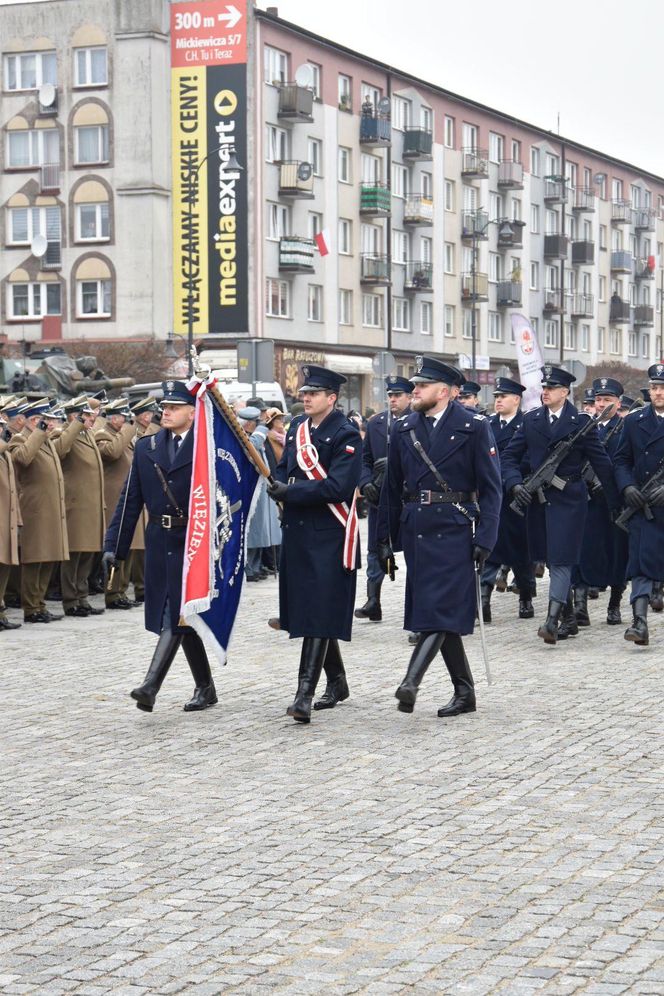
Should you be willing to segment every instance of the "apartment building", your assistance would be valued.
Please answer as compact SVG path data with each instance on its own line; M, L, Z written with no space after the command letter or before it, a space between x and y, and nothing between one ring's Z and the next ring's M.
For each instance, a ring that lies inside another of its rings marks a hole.
M348 400L359 406L378 398L375 354L393 352L400 372L411 372L417 353L434 352L476 371L488 392L497 370L515 365L510 316L517 311L532 320L547 360L598 363L619 360L644 368L662 356L664 179L409 75L282 20L275 8L259 11L248 10L248 185L251 326L245 333L275 340L278 375L285 389L295 391L298 363L307 359L331 364L348 376ZM9 339L167 337L172 331L168 3L164 0L46 0L0 8L3 70L0 191L0 320ZM210 329L209 342L228 349L231 366L233 343L222 329ZM322 255L315 238L323 233L331 251Z

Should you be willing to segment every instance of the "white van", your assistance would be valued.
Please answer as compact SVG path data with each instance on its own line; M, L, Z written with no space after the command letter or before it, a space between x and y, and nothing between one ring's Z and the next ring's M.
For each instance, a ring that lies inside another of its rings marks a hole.
M227 379L227 371L213 370L211 374L217 378L217 387L226 400L231 404L240 399L247 401L253 396L261 398L268 407L277 407L285 412L287 408L283 391L278 382L257 382L253 385L239 382L235 379Z

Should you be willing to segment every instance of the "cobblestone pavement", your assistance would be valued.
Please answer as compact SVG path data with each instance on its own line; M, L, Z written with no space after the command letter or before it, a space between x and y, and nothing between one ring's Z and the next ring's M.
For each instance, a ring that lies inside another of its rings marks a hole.
M185 660L179 655L152 715L138 712L126 693L143 677L155 640L143 630L140 610L0 633L3 686L1 753L0 991L8 993L354 993L664 993L664 905L661 717L664 619L652 616L651 647L636 649L605 623L606 595L591 604L593 625L574 639L548 649L534 635L546 603L542 581L534 621L517 621L515 596L495 594L489 640L495 683L489 690L483 678L478 635L466 641L478 682L478 713L442 722L435 711L450 695L442 659L428 672L413 716L398 714L393 696L410 654L401 624L404 570L385 589L385 622L359 623L345 652L351 699L302 727L284 716L294 690L299 644L265 626L278 603L275 580L247 586L228 667L216 669L220 705L198 715L181 711L192 685Z

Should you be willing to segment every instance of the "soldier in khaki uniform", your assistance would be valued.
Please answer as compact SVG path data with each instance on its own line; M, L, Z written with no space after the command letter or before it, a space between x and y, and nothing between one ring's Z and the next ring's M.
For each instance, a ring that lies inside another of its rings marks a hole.
M21 430L25 424L24 409L30 405L26 396L8 396L0 410L0 414L6 419L5 433L9 433L9 438ZM9 578L6 584L4 599L6 607L21 608L20 595L20 584L21 570L20 563L10 565Z
M7 451L11 434L6 424L6 420L0 414L0 631L19 628L20 624L10 622L5 613L4 598L11 568L18 564L18 528L20 523L17 486L11 457Z
M143 604L145 599L145 582L144 575L145 553L145 528L147 524L147 513L145 509L138 520L131 546L129 570L129 580L133 584L135 604ZM152 436L159 431L160 425L154 421L153 415L161 410L158 400L153 397L147 397L131 405L131 410L135 419L136 435L131 444L132 457L137 440L144 436Z
M88 580L96 556L102 549L105 526L104 501L104 470L100 454L91 430L96 418L94 409L90 407L86 396L80 396L65 404L64 409L68 421L80 425L80 432L71 440L71 446L60 454L65 486L65 497L70 558L61 564L60 581L65 615L79 617L102 614L104 610L92 607L88 601Z
M107 404L104 409L103 428L96 430L99 420L95 423L94 438L101 456L104 468L104 502L107 510L115 510L130 469L133 455L132 443L137 432L131 421L131 412L126 398L121 398ZM134 604L126 597L131 563L131 557L116 567L112 585L105 597L106 607L110 609L130 609Z
M26 422L22 431L14 435L9 443L9 450L18 477L20 510L23 522L20 539L21 585L21 599L25 622L46 623L63 618L46 610L45 598L54 564L69 559L65 503L64 482L59 455L81 429L81 423L69 425L55 442L51 438L52 432L45 417L50 412L50 403L46 398L32 403L25 411Z

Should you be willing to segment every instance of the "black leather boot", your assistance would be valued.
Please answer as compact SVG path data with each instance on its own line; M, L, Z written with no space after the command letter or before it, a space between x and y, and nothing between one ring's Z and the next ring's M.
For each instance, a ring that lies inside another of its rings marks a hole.
M380 594L382 585L382 581L367 581L367 601L363 606L355 610L354 616L359 619L368 619L371 621L382 621L382 612L380 600Z
M447 704L439 709L437 713L438 717L442 718L455 716L464 713L476 711L476 702L473 677L468 662L461 637L457 634L447 633L441 648L441 652L454 687L454 695Z
M647 617L649 602L649 596L639 596L632 602L633 616L633 620L632 624L625 632L624 636L625 640L632 642L640 646L649 646L649 635L647 623Z
M655 582L653 585L652 593L650 597L650 606L653 612L662 612L664 609L664 582Z
M0 610L0 630L13 630L21 627L21 623L13 623L9 621L9 620L2 610Z
M590 620L588 610L588 587L585 585L577 585L574 589L574 612L577 623L579 627L586 627L590 626Z
M445 632L435 632L431 633L421 633L410 660L405 678L394 695L399 701L398 710L403 712L412 713L420 683L430 664L440 649L446 636Z
M328 639L308 637L303 639L300 667L300 678L297 692L292 707L292 715L294 720L301 723L310 723L312 701L327 653L328 645Z
M200 711L214 705L218 701L207 655L204 645L199 635L192 629L187 629L182 635L182 646L195 682L195 689L192 698L184 706L184 711Z
M546 644L556 644L558 637L558 625L561 614L566 604L551 598L549 601L547 618L544 624L538 630L538 636L543 639Z
M150 665L143 684L132 690L130 694L132 698L136 700L137 707L143 711L152 712L158 692L173 661L181 642L181 634L173 634L170 629L166 628L161 633Z
M530 594L525 597L520 597L519 602L519 611L518 615L520 619L529 619L534 617L534 609Z
M491 585L485 584L481 584L480 593L481 591L481 608L483 616L483 621L486 623L491 623L492 619L490 602L493 589Z
M338 644L338 640L330 638L324 664L324 669L327 681L325 692L313 707L315 711L334 708L337 703L344 701L350 696L345 671Z
M564 640L571 636L577 635L579 631L579 625L576 619L571 590L563 609L562 618L558 631L558 640Z
M610 597L607 609L607 625L620 625L622 622L620 607L622 595L624 591L624 586L612 586Z

